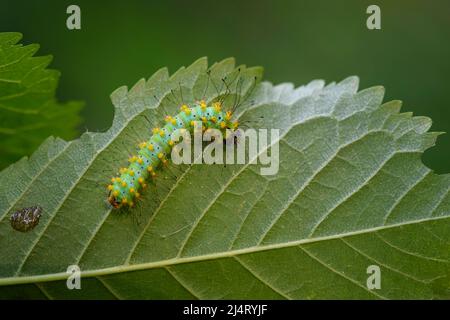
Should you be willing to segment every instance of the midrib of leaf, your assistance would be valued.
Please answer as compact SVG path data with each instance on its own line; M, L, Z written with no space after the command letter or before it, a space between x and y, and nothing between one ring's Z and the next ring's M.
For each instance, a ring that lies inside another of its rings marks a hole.
M124 265L106 268L87 270L81 272L82 277L94 277L125 272L167 267L174 265L232 257L247 254L292 247L332 240L358 235L370 234L385 230L411 225L435 221L450 219L450 216L440 216L427 218L412 220L394 224L370 228L328 236L297 240L298 241L289 241L273 244L249 247L242 249L238 249L210 254L175 258L152 262L134 264L130 265ZM68 274L64 272L40 275L0 278L0 286L17 284L63 280L67 279ZM435 260L449 264L450 262L445 260L433 258ZM427 257L420 257L427 259Z

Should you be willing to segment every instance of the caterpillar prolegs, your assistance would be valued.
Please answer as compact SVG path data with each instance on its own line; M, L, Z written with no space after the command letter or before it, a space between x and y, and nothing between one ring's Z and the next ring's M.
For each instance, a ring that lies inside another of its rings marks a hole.
M136 201L140 196L142 190L146 188L148 179L155 178L157 169L168 162L174 143L171 137L172 133L178 129L185 129L192 133L196 122L201 122L203 130L210 129L219 129L224 135L227 130L235 131L238 127L238 121L231 121L232 115L232 111L223 111L221 102L217 101L208 106L203 100L190 106L183 104L179 113L175 117L169 116L165 117L166 124L161 128L154 128L152 131L153 134L149 140L139 144L139 150L137 154L129 159L129 164L128 168L121 168L119 177L112 178L111 183L108 187L109 192L108 201L115 208L119 208L125 205L133 207Z

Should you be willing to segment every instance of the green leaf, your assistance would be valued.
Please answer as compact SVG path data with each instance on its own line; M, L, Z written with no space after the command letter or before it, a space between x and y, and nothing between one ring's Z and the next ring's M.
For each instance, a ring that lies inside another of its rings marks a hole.
M129 91L123 86L111 95L115 110L115 117L111 128L105 133L84 133L79 140L68 142L50 137L29 160L22 160L0 173L0 297L126 299L130 298L217 299L225 298L278 299L356 298L366 299L450 298L450 175L435 175L420 162L423 151L434 144L438 133L428 133L431 119L400 112L400 101L382 103L384 88L376 87L357 92L358 79L353 77L325 86L323 81L314 81L297 89L290 84L273 85L266 82L259 84L239 111L240 122L253 121L254 127L280 129L280 170L276 176L259 175L260 165L233 165L225 167L216 165L169 166L149 189L138 207L130 211L111 211L105 204L105 186L134 150L137 143L149 137L151 128L159 124L164 115L175 113L178 107L173 100L182 93L186 102L201 97L207 81L207 59L200 59L189 67L181 69L170 78L166 69L159 70L146 82L143 78ZM15 209L38 204L44 208L40 224L29 233L23 234L11 229L8 219ZM211 78L219 84L221 78L235 74L234 60L228 59L211 66ZM81 290L68 290L66 285L68 265L79 265L82 271ZM380 266L381 274L381 289L367 289L367 268L372 265ZM261 69L240 67L241 73L249 78L261 74ZM218 95L210 85L205 96L209 101ZM240 94L244 97L251 89L251 82L246 82Z
M40 46L34 44L24 46L17 44L22 37L21 33L0 33L0 136L1 146L0 169L17 160L23 156L32 153L48 136L53 135L68 139L72 139L78 135L77 127L80 123L79 111L83 105L79 102L69 102L62 104L58 103L55 98L55 93L60 73L55 70L46 69L52 58L51 56L33 57Z

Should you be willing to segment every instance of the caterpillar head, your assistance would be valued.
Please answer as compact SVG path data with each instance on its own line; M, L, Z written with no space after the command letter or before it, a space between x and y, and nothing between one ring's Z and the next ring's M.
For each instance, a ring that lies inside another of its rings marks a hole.
M108 197L108 201L113 207L113 208L117 209L121 207L121 201L122 200L118 199L120 193L119 192L116 187L116 181L121 178L112 178L111 180L112 184L109 184L107 187L108 191L109 189Z
M132 205L132 201L128 201L128 196L123 194L122 189L125 187L121 187L121 183L123 183L119 177L117 178L112 178L113 184L108 185L109 194L108 195L108 201L114 209L118 209L120 208L125 204Z
M110 191L108 198L108 202L114 207L112 208L119 209L122 205L121 201L119 201L115 196L111 195L111 193Z

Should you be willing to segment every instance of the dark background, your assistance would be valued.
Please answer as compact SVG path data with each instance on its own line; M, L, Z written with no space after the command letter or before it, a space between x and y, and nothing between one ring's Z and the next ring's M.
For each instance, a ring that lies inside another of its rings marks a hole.
M448 89L450 73L450 1L399 1L366 1L362 0L330 1L237 0L217 1L146 1L142 0L104 1L48 1L0 0L0 31L17 31L24 34L23 43L40 43L39 55L51 54L55 57L51 67L63 72L57 96L63 101L73 99L87 101L82 115L85 121L80 130L103 131L110 126L113 114L109 94L120 85L131 86L142 77L147 78L160 67L167 66L172 73L182 65L188 65L201 56L208 56L210 63L233 55L240 63L265 66L265 78L273 83L290 82L300 85L317 78L336 82L350 75L359 75L362 88L380 84L386 87L386 100L399 99L404 101L402 111L413 111L415 115L424 115L433 118L433 131L450 131L450 94ZM425 153L423 162L439 173L447 172L450 161L450 133L438 137L438 145ZM66 28L66 7L74 3L81 7L82 29L71 31ZM381 6L382 30L367 30L366 25L366 9L371 3Z

